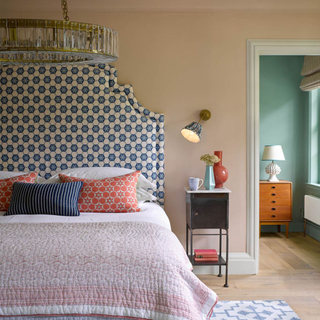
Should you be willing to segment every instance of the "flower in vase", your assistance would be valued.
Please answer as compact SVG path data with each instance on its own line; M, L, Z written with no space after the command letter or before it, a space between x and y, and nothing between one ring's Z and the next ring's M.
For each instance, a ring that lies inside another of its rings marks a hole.
M205 162L206 164L206 166L213 166L214 164L219 162L220 160L216 155L212 155L206 154L200 157L200 160Z

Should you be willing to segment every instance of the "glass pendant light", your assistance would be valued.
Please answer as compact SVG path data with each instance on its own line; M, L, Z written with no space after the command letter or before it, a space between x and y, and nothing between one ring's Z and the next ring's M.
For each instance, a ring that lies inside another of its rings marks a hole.
M30 63L39 64L67 64L109 63L117 60L119 56L118 51L118 32L112 29L106 27L93 24L69 21L67 1L61 0L61 4L64 20L19 19L0 19L0 64L26 64Z

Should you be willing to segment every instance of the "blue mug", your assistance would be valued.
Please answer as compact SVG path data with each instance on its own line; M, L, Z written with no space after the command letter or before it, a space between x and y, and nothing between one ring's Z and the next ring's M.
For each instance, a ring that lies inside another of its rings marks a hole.
M193 177L189 177L189 187L191 191L197 191L203 184L203 180L198 178ZM200 184L199 186L199 182L201 182Z

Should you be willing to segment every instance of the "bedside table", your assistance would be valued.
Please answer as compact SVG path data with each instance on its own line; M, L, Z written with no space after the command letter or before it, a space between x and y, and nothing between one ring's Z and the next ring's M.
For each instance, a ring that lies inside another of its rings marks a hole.
M218 276L221 277L221 266L226 266L225 283L224 287L228 287L228 247L229 207L229 194L231 191L225 188L219 188L211 190L200 189L196 191L192 191L188 188L185 188L186 194L186 251L192 264L196 266L203 265L215 265L219 266L219 272ZM195 262L194 257L193 236L219 236L219 254L217 262ZM209 234L197 234L192 231L196 229L219 229L219 233ZM222 256L222 236L226 236L226 260ZM223 234L222 230L226 230ZM190 252L189 249L189 242L190 244Z
M280 225L286 225L286 238L288 238L289 228L289 222L292 221L292 182L283 180L281 180L278 182L260 181L260 226L259 235L261 235L261 225L278 225L278 232L280 232Z

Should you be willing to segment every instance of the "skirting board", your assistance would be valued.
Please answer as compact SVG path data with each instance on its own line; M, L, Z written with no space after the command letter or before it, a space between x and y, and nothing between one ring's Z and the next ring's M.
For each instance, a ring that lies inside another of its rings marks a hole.
M255 274L256 267L256 263L249 254L245 253L229 253L229 274ZM218 266L194 266L194 270L193 268L194 273L199 275L202 274L218 274ZM222 274L225 274L225 266L222 266Z
M316 224L312 223L314 222L307 221L306 234L318 241L320 241L320 226Z

